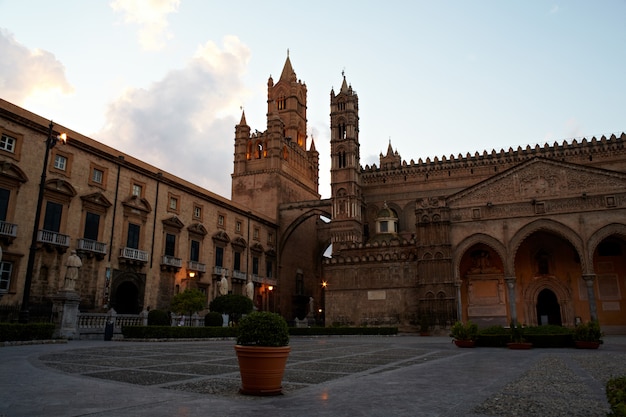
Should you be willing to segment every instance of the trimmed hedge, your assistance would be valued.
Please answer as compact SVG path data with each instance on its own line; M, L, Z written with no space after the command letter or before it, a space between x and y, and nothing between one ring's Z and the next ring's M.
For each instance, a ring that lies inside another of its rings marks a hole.
M606 385L606 395L612 411L607 415L610 417L626 417L626 377L619 377L617 378L613 378L608 381Z
M53 339L52 338L55 329L55 325L51 323L30 323L26 324L18 323L0 323L0 341L18 341L41 340Z
M151 339L178 338L228 338L237 336L237 329L230 327L209 327L171 326L123 326L122 333L125 338Z
M545 325L543 326L531 326L523 328L523 338L529 342L533 343L533 347L542 348L549 348L570 347L574 346L573 335L572 329L565 327L553 325ZM493 326L479 330L476 342L476 346L487 347L505 347L511 340L511 333L510 329L499 326Z
M291 327L289 329L290 335L295 336L335 335L395 335L399 332L397 327L319 327L301 328Z
M237 327L194 327L182 326L178 327L164 326L123 326L122 333L125 338L149 339L182 338L222 338L237 337L238 333ZM396 335L399 330L395 327L322 327L298 328L290 327L289 332L290 336L344 335Z
M162 310L155 309L148 312L148 326L165 326L170 325L171 319L170 321L170 316L166 311Z

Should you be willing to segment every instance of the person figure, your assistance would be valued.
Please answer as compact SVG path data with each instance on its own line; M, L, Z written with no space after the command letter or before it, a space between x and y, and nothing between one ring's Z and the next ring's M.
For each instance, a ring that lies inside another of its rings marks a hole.
M75 290L75 284L78 277L78 269L82 266L82 262L79 256L77 255L75 250L72 250L70 255L67 260L65 264L67 268L65 276L64 286L64 290L73 291Z
M227 295L228 293L228 282L225 276L225 272L223 270L222 272L221 279L219 285L219 289L220 295Z
M314 299L315 298L311 297L309 299L309 314L314 315Z
M251 300L255 299L254 298L254 284L251 279L248 279L245 290L246 294L247 297Z

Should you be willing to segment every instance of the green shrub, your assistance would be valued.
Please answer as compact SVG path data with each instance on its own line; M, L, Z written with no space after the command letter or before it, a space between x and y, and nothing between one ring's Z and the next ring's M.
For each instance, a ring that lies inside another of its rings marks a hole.
M483 347L505 347L508 342L510 342L510 331L502 326L500 325L494 325L479 330L476 339L476 345Z
M470 321L464 324L458 320L451 328L451 336L457 340L475 340L477 336L478 332L478 326Z
M239 319L242 315L250 313L253 309L253 302L247 296L232 294L220 296L211 301L209 307L210 311L216 312L229 315L229 320L237 323Z
M158 310L150 310L148 313L148 326L166 326L171 324L170 317L166 311L156 309Z
M586 341L601 342L602 334L598 321L592 321L587 323L582 323L576 326L574 330L574 340L579 341Z
M274 347L287 346L289 343L289 330L285 319L276 313L256 311L249 314L240 320L238 328L237 344L241 345Z
M205 317L205 326L222 326L223 324L223 318L221 313L216 312L212 311L212 312L207 313Z
M25 324L17 323L0 323L0 341L19 341L42 340L52 339L55 329L55 325L51 323L29 323Z
M611 411L608 415L610 417L626 417L626 377L621 377L617 378L613 378L608 381L606 385L606 391L607 399L610 405Z

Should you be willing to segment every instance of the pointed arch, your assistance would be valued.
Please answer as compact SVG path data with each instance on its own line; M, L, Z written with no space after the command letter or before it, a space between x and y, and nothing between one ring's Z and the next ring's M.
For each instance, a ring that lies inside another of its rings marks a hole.
M528 224L517 231L510 241L508 247L508 251L511 260L514 260L518 249L525 239L535 232L542 231L555 234L569 242L574 248L578 255L581 262L581 268L584 273L588 273L589 265L582 240L578 234L566 225L556 221L548 219L539 219ZM507 270L507 276L514 276L514 268L511 264L512 270ZM512 274L508 274L510 271Z
M605 239L613 235L618 235L626 239L626 225L617 223L613 223L605 226L601 228L594 232L588 240L587 247L589 259L588 260L588 265L593 269L593 261L592 263L593 255L598 245ZM592 273L589 270L588 273Z
M460 275L460 266L461 260L466 252L473 246L480 243L487 245L495 251L501 259L503 263L505 271L505 274L513 273L514 266L509 260L506 247L498 240L491 236L482 233L478 233L468 237L459 243L454 250L453 261L454 270L457 277Z

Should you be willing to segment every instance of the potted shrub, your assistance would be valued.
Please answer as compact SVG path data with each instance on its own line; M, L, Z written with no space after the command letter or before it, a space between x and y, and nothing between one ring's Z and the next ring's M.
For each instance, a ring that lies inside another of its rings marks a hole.
M511 335L511 341L506 345L510 349L532 349L532 344L524 339L523 331L523 327L515 324L516 323L511 322L511 329L510 327Z
M587 323L582 323L576 326L573 337L574 338L575 346L578 348L597 349L602 342L602 334L598 321L591 321Z
M268 312L252 312L240 320L238 327L237 345L235 347L237 354L242 384L240 390L241 394L252 395L277 395L282 394L282 379L290 350L289 341L289 332L287 324L283 317L277 314Z
M465 347L467 348L475 346L475 341L478 331L478 326L470 321L464 324L458 320L451 328L451 332L450 336L454 338L454 343L459 347Z

